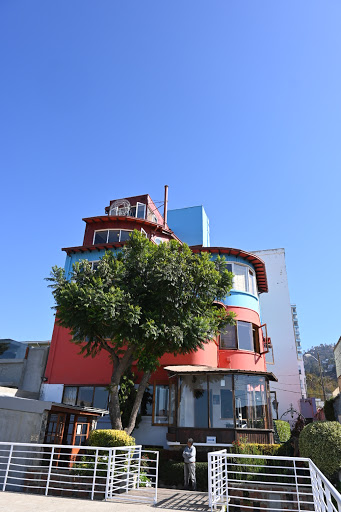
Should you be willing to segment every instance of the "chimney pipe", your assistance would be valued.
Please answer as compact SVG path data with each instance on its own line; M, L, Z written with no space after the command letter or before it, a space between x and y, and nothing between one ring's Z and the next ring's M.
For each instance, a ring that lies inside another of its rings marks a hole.
M168 185L165 185L164 202L164 216L163 214L164 220L163 225L166 226L167 222L167 214L168 196Z

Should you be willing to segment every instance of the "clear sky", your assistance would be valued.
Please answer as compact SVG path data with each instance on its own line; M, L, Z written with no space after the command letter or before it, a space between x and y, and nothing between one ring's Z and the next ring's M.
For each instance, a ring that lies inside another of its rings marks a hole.
M211 220L211 243L250 250L285 247L291 300L297 304L303 348L322 343L336 343L340 335L340 272L337 259L340 253L341 79L341 1L289 0L185 0L91 0L1 0L0 5L0 120L1 218L2 222L0 336L21 340L50 340L53 326L52 297L44 279L53 264L64 265L65 254L59 249L83 243L84 224L80 218L103 213L110 199L147 193L155 200L163 199L163 185L169 184L169 208L203 204Z

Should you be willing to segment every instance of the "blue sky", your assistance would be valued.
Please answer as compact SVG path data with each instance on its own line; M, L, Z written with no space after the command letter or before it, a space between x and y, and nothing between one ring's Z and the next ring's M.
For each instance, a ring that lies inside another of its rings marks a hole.
M2 245L1 256L1 309L0 336L23 340L50 340L53 325L52 298L44 280L53 264L64 265L64 255L59 248L81 244L84 230L83 217L100 214L112 198L148 193L156 200L162 200L164 184L169 184L169 208L203 204L211 220L211 243L251 250L285 247L291 299L297 304L304 349L319 343L336 343L340 335L339 288L340 218L341 30L341 2L305 0L278 1L182 0L90 1L2 0L0 4L0 141Z

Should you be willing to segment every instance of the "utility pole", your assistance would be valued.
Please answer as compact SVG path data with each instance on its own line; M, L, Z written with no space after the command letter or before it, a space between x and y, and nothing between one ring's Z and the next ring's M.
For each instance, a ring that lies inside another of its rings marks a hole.
M320 359L319 353L317 353L319 366L321 381L322 388L323 392L324 401L326 401L326 395L325 391L323 375L323 371Z

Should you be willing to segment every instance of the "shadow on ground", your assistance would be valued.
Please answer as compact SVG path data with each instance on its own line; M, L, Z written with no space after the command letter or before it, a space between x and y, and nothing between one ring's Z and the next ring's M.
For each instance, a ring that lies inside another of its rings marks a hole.
M208 503L208 494L204 492L178 490L172 489L162 489L158 488L158 501L154 508L184 511L201 512L205 512L210 510Z

